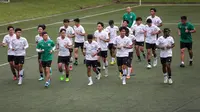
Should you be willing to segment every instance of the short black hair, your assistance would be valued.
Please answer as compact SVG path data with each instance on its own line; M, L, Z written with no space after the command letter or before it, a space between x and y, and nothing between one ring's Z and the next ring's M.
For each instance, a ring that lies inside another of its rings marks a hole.
M126 31L127 29L128 28L123 26L119 28L120 33L123 29L124 30Z
M61 28L60 33L64 31L66 32L66 29L62 29Z
M97 26L98 25L100 24L103 28L104 27L104 23L102 22L97 22Z
M181 20L187 20L187 16L181 16Z
M42 32L42 36L44 36L44 35L49 33L45 32Z
M136 20L137 21L142 21L142 18L141 17L137 17Z
M157 12L156 8L150 8L150 12L152 10L155 12Z
M127 20L123 20L123 22L127 22L128 25L129 23L129 21Z
M128 28L126 28L126 34L129 34L130 32Z
M41 27L44 31L46 29L46 25L44 24L39 24L37 28L37 29Z
M152 20L151 19L147 19L146 23L147 22L148 23L152 23Z
M21 28L17 28L16 27L15 32L22 31L22 29Z
M12 26L8 26L7 28L8 32L11 28L14 30L14 27Z
M73 22L78 22L79 24L80 20L81 19L77 18L73 20L75 21Z
M114 20L109 20L108 24L109 22L109 25L113 25L114 24Z
M87 39L93 39L93 34L88 34L87 37Z
M69 23L70 22L69 19L65 19L64 18L63 23Z

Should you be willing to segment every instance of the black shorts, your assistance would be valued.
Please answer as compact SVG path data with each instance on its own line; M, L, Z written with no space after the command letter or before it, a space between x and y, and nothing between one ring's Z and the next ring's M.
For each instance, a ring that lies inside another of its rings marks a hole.
M114 44L113 43L109 43L108 47L110 51L111 50L114 49Z
M9 63L10 62L13 62L15 60L15 56L13 55L8 55L7 59Z
M81 47L81 49L83 49L84 43L79 43L75 42L75 46L73 47L77 48Z
M42 53L38 53L38 60L41 60Z
M146 49L150 49L155 50L156 48L156 44L152 44L146 43Z
M96 68L97 66L97 60L86 60L86 67L91 67Z
M60 63L64 64L69 65L70 61L70 56L58 56L58 62L56 63Z
M25 58L24 56L15 56L14 60L15 64L16 65L20 64L24 64Z
M42 61L42 64L43 68L50 67L51 67L52 60L51 62L51 60L49 61Z
M117 64L118 66L127 65L128 67L128 57L117 57Z
M100 51L97 55L104 58L107 58L107 51Z
M192 43L188 43L180 42L180 49L187 48L188 50L192 50Z
M136 41L135 45L142 46L143 47L144 46L144 42L138 42Z
M170 64L172 60L172 57L169 57L163 58L161 56L160 61L161 59L161 64Z

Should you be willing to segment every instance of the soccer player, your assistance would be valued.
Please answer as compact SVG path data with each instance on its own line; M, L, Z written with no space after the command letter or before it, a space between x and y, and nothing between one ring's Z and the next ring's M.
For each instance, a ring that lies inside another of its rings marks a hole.
M187 17L186 16L182 16L181 18L181 22L178 25L178 34L180 37L180 41L181 57L181 63L180 67L185 67L184 59L185 55L184 57L185 48L187 48L189 53L189 65L192 66L193 62L193 58L192 43L192 33L195 33L196 31L195 27L191 23L187 21Z
M141 61L140 53L141 51L145 60L146 57L144 51L144 35L145 31L144 30L145 26L146 25L142 24L142 18L141 17L137 17L136 20L136 25L133 26L132 29L136 38L135 47L136 51L136 55L137 55L139 61Z
M127 7L126 10L127 11L123 16L123 20L128 20L129 21L128 26L130 29L135 23L136 17L135 13L131 12L131 7ZM123 24L123 21L122 22Z
M117 34L119 30L118 26L116 26L115 27L114 22L115 21L111 20L107 23L109 23L109 27L108 25L105 29L109 34L109 37L110 39L108 47L110 52L111 57L111 61L110 64L113 65L116 63L115 56L116 52L115 54L115 49L113 45L113 43L115 39L116 36L117 38Z
M122 26L127 28L128 29L130 34L133 35L133 30L132 32L131 28L128 27L129 21L127 20L123 20Z
M37 45L36 51L40 53L42 53L41 56L41 61L45 74L45 87L49 87L50 85L50 69L53 57L53 52L54 52L56 47L55 46L54 42L51 40L47 38L49 37L47 33L48 32L43 32L42 34L43 40L40 41Z
M156 43L157 47L162 50L160 52L160 57L162 66L162 70L164 75L164 83L167 83L172 84L173 82L171 76L171 69L172 53L172 48L175 46L173 37L171 36L170 35L170 29L168 28L164 28L164 32L163 30L164 35L158 38L157 42Z
M118 69L120 73L121 74L123 75L122 80L122 84L124 85L126 84L127 68L128 63L129 49L133 48L132 47L132 41L126 36L126 32L127 28L125 27L121 27L119 28L120 34L118 37L117 36L114 42L114 45L117 50L116 54L117 60Z
M74 29L70 26L69 25L70 22L69 19L64 19L63 21L63 25L65 26L61 26L59 29L59 33L61 30L61 29L65 29L66 31L66 35L70 40L73 45L73 42L72 38L74 38L75 34ZM73 52L73 48L68 49L70 50L70 57L69 70L72 70L73 68L72 64L73 60L72 54Z
M27 42L26 38L22 37L21 38L21 34L22 30L20 28L16 28L15 31L16 37L14 40L13 38L10 44L9 43L9 48L13 50L11 51L14 51L15 60L14 58L15 66L16 70L17 69L19 77L18 85L21 85L22 83L24 72L23 65L25 60L26 50L29 46L28 42Z
M66 36L66 31L65 29L61 29L60 32L60 37L57 38L57 49L59 50L58 57L58 67L59 71L62 75L61 74L60 80L63 81L64 79L64 74L66 74L66 80L64 81L68 82L69 80L69 73L68 66L70 62L70 49L72 48L72 44L71 40L67 37ZM64 63L65 71L66 72L63 72L63 65Z
M132 63L133 55L133 48L129 48L131 49L128 49L129 54L128 59L128 66L127 64L128 68L127 73L128 71L127 76L127 77L125 78L130 79L131 72L133 71ZM131 47L132 46L133 47L135 43L135 36L130 34L129 35L129 30L127 27L126 31L126 35L130 40L132 43Z
M100 72L97 68L97 63L98 57L97 55L100 51L100 47L96 41L94 40L93 39L93 35L91 34L90 33L87 37L88 40L84 42L84 48L83 53L86 59L86 61L87 73L89 82L88 85L92 85L93 84L91 72L91 67L93 67L93 71L96 73L97 77L97 79L100 79Z
M82 25L80 25L80 20L81 19L77 18L75 20L74 18L75 26L74 24L75 38L75 46L73 47L75 47L74 51L74 55L75 59L74 65L78 65L78 50L80 46L83 54L83 47L85 39L84 40L85 32L85 31ZM85 59L84 62L85 64Z
M3 40L1 44L1 46L5 47L8 46L8 49L7 54L8 60L10 67L11 70L13 75L13 80L17 80L17 75L15 70L14 57L14 51L11 50L13 49L9 49L9 45L13 39L16 39L16 35L14 34L15 30L14 32L14 27L12 26L8 26L7 29L8 30L8 34L4 36Z
M148 63L147 68L150 69L152 68L151 61L151 50L154 57L153 67L154 65L154 67L157 66L157 62L156 47L156 42L157 38L156 35L160 33L161 33L161 32L160 28L152 24L152 20L151 19L147 19L147 24L145 28L146 43L147 55L147 59Z
M98 70L100 71L101 66L100 61L100 57L102 58L104 65L103 63L103 68L105 71L105 77L109 76L108 75L108 66L107 55L108 47L108 43L110 40L108 34L104 29L103 31L104 25L102 22L98 22L97 25L97 29L94 33L95 40L96 40L99 45L101 49L101 50L98 55L99 56L98 61Z
M152 24L158 26L156 27L161 27L162 25L162 21L160 17L156 16L156 14L157 10L155 8L151 8L150 11L150 16L147 17L147 19L151 19L152 20Z

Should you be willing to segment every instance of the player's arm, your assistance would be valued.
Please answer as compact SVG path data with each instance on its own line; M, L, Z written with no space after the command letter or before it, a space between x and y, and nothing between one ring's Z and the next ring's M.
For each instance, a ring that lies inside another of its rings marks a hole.
M159 49L165 50L166 48L166 46L161 46L160 43L160 38L158 38L158 40L156 42L156 47Z
M25 39L24 42L24 49L27 49L29 46L27 39Z
M36 52L40 53L44 51L44 50L41 49L41 46L39 42L36 47Z
M133 22L131 27L133 27L135 24L136 20L136 16L137 15L133 14Z
M105 37L106 35L106 39L100 39L105 42L109 42L110 40L110 36L109 38L108 33L106 33Z
M159 23L158 27L159 27L163 26L162 21L159 17Z
M130 38L127 44L128 45L122 46L127 49L132 49L133 47L133 43L131 39Z
M71 49L72 47L72 42L69 40L67 44L66 43L65 48Z
M173 38L172 36L170 43L171 41L171 46L167 46L167 49L170 49L175 47L175 43Z
M74 38L75 37L75 33L72 27L71 29L72 33L67 36L70 38Z
M192 30L188 31L191 33L195 33L196 31L196 30L192 24L191 23L190 28Z
M0 43L0 46L5 47L7 46L6 39L6 37L4 37L2 43ZM9 47L9 46L8 45L8 47Z

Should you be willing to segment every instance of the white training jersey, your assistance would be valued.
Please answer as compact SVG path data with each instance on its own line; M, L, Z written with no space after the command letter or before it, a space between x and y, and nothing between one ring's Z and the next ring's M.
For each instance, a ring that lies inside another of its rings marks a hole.
M81 24L80 26L76 27L78 26L74 26L75 36L75 42L78 43L84 43L85 39L85 37L78 34L76 33L85 33L85 30Z
M86 55L85 53L85 59L88 60L98 60L98 56L96 55L97 56L92 56L97 53L100 48L100 47L97 42L93 40L90 44L88 41L85 41L84 43L84 47Z
M104 30L103 29L100 33L98 30L94 32L94 37L96 38L97 42L99 45L101 49L101 51L107 51L108 49L108 42L106 42L102 41L105 40L109 39L108 33ZM103 40L101 40L102 38Z
M124 38L123 38L119 36L117 37L116 38L114 42L115 47L116 46L121 46L119 47L124 46L128 46L132 45L132 42L130 38L125 36ZM117 57L128 57L129 55L129 49L122 47L121 49L117 49L116 56Z
M38 34L38 35L35 36L35 42L38 43L43 40L43 37ZM50 37L47 38L50 39Z
M153 24L157 26L162 23L162 22L161 18L157 16L153 17L152 16L148 16L147 19L151 19Z
M14 55L14 51L11 50L13 49L9 49L10 42L14 39L16 39L16 35L14 33L11 37L8 33L7 35L5 35L2 42L3 44L7 44L8 48L7 54L10 55Z
M105 28L105 32L106 30L109 34L110 39L109 43L113 44L113 43L115 39L116 36L117 38L117 33L119 30L118 26L112 26L114 27L108 26Z
M159 37L156 43L157 46L165 47L169 46L173 46L171 45L174 44L174 40L173 37L169 36L170 37L165 38L162 36L160 37ZM168 49L162 50L161 48L160 53L160 57L163 58L172 57L172 49Z
M65 47L65 45L71 46L72 44L71 40L67 37L66 36L63 40L61 37L58 37L57 40L58 49L59 53L58 51L58 56L70 56L70 52L68 48Z
M151 26L146 25L145 27L146 35L146 43L153 44L155 44L157 39L157 35L152 35L153 32L157 32L160 31L160 28L152 24Z
M129 30L129 34L132 35L133 35L133 32L131 28L127 27Z
M65 26L61 26L59 29L59 33L61 29L65 29L66 31L66 33L67 37L68 37L72 43L73 43L73 42L72 38L70 38L67 36L70 35L74 35L75 34L74 29L70 26L69 26L66 28Z
M134 40L135 42L136 37L133 35L129 35L128 37L132 43L132 45ZM135 50L132 48L127 50L129 51L127 52L133 52Z
M134 27L132 27L133 32L135 32L136 42L144 42L144 35L145 25L144 24L136 25L138 24L134 25Z
M26 50L29 46L27 39L23 37L18 38L20 39L15 38L17 39L12 39L12 40L9 46L10 49L14 49L14 56L25 56L26 54Z

